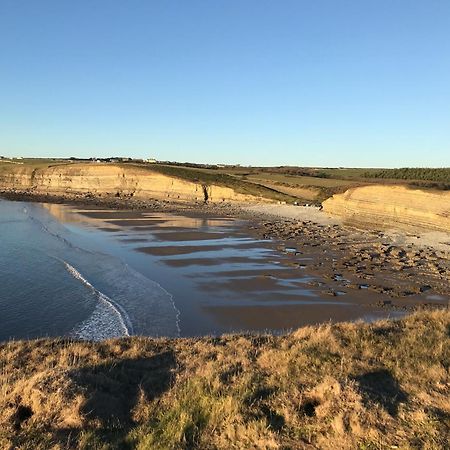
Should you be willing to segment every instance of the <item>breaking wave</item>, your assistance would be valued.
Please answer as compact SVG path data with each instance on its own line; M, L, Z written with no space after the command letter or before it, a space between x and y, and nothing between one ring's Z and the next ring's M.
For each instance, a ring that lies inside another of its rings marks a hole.
M47 211L37 204L1 202L0 218L2 249L0 256L0 267L4 273L9 273L9 280L0 286L0 297L6 291L9 298L22 298L20 310L29 321L20 329L19 316L14 318L13 326L0 330L7 336L19 336L62 335L89 340L99 340L132 335L175 337L180 335L179 312L175 305L172 295L155 282L124 262L121 257L110 253L109 243L97 242L97 232L87 233L64 225L51 217ZM19 277L14 267L14 261L18 261L23 272ZM39 324L29 320L33 312L39 319ZM24 280L22 284L16 284L20 279ZM9 264L7 272L4 264Z
M124 309L107 296L97 289L87 280L71 265L65 261L62 261L67 271L75 278L91 290L98 300L96 307L91 316L80 324L76 328L72 333L75 337L82 339L87 339L98 340L115 337L130 336L133 332L133 328L130 320Z
M22 211L34 226L38 227L47 237L40 245L49 256L57 260L73 278L80 282L90 290L91 314L82 321L69 334L78 338L96 340L107 339L113 337L134 335L163 336L175 337L180 335L179 319L180 313L176 307L172 295L156 282L148 278L102 248L92 243L92 237L78 234L52 218L47 212L34 205L28 205Z

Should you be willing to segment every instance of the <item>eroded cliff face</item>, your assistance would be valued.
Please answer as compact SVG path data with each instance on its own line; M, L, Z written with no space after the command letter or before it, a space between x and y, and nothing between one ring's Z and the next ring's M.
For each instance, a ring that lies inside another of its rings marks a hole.
M112 196L132 196L139 199L148 199L171 200L191 202L207 200L211 202L241 202L261 200L260 198L239 193L230 188L216 185L205 185L161 174L137 167L125 167L108 164L86 163L87 164L60 165L42 169L34 169L24 166L15 167L10 170L0 172L0 189L30 190L39 193L47 193L55 195L80 194L86 194Z
M323 203L324 211L342 217L347 223L358 226L373 228L394 228L412 231L419 229L442 231L450 233L450 191L427 191L407 188L403 186L381 185L368 186L352 188L341 194L337 194L327 200Z

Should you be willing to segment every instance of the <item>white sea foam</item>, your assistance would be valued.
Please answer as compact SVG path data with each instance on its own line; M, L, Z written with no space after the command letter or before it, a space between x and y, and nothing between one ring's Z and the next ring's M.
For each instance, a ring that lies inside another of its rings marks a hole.
M125 310L117 303L97 289L87 280L71 265L63 260L63 263L66 269L74 278L78 280L91 290L98 300L96 307L91 316L74 329L72 333L73 336L81 339L100 340L114 337L129 336L133 333L133 328L130 320Z

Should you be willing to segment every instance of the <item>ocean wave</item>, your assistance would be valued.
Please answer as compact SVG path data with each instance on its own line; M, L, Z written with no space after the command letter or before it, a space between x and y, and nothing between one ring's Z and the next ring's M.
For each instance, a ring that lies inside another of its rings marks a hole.
M131 267L119 258L110 254L94 243L89 236L79 235L60 223L54 221L44 212L31 206L22 210L28 220L50 239L45 247L48 255L61 263L70 274L91 290L95 311L70 334L85 339L106 339L112 337L132 335L167 336L175 337L180 335L180 313L176 306L172 295L156 282Z
M124 309L117 303L97 289L85 278L81 274L78 270L67 262L63 260L62 261L66 269L74 278L78 280L91 290L96 297L98 302L94 311L90 317L79 325L72 333L75 337L83 339L98 340L115 337L128 336L134 333L131 321Z
M152 309L161 313L164 310L168 309L167 316L170 317L170 312L174 312L175 330L174 330L168 334L174 337L178 337L181 335L180 320L180 311L176 306L173 295L162 286L162 285L130 267L128 264L122 262L124 274L123 279L129 278L134 280L134 284L133 291L136 292L139 286L140 295L148 306L152 306L152 300L155 302ZM163 331L169 332L170 327L166 325L164 328L160 326L160 331L155 333L155 336L163 336L167 333ZM155 332L158 327L154 326Z
M27 264L26 269L32 271L32 261L46 262L31 274L24 273L28 281L36 280L27 287L30 291L39 290L32 297L31 303L41 302L56 313L55 317L49 317L42 326L44 332L57 328L61 334L87 340L99 340L132 335L175 337L180 335L180 313L176 306L172 295L156 282L127 264L122 258L121 254L116 255L114 246L97 238L95 231L84 233L56 221L38 204L3 202L0 217L1 236L9 246L5 248L12 254L26 255ZM4 251L0 256L0 264L10 264L11 260ZM17 228L13 225L3 224L12 219L17 219ZM37 274L41 275L37 280L33 277Z

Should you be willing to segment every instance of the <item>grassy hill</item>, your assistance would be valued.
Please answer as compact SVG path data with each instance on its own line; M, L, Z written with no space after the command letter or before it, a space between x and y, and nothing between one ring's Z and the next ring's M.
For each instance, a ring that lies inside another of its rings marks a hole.
M285 201L291 203L297 200L296 197L257 183L253 183L241 178L239 178L223 172L212 170L207 170L175 165L153 164L132 164L135 166L151 171L160 173L168 176L180 178L185 180L207 185L214 184L231 188L237 192L249 195L260 196L279 201ZM131 164L122 164L125 167Z
M261 335L233 335L216 338L176 339L125 338L96 343L55 339L7 342L0 345L0 448L9 449L264 449L366 449L409 448L445 449L450 439L450 311L419 312L399 321L384 321L371 324L343 324L306 327L285 336Z

